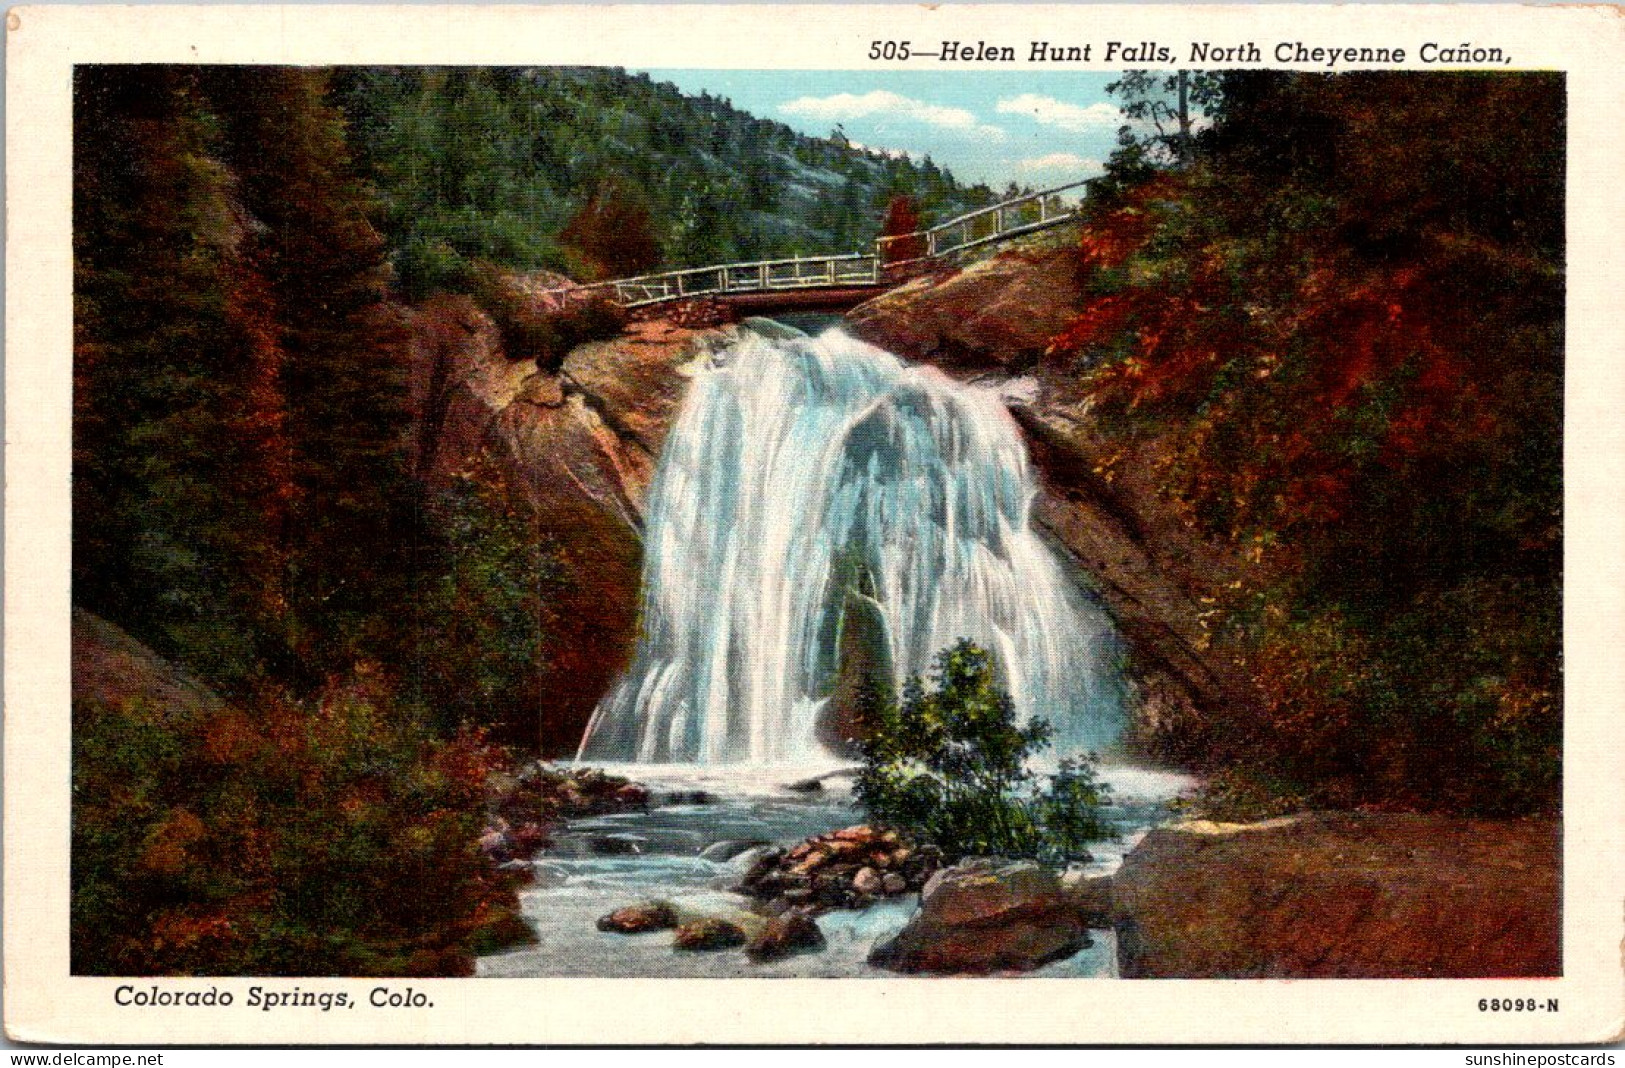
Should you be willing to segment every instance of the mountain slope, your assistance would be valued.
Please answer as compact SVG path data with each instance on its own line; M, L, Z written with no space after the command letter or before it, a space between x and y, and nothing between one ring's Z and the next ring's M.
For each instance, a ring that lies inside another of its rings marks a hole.
M591 201L612 200L645 214L661 267L696 266L708 263L859 251L877 234L889 199L900 194L913 198L929 224L995 200L986 186L965 187L928 160L918 163L852 146L841 137L812 138L736 109L725 98L684 96L675 86L615 68L350 68L338 75L353 147L385 206L383 225L404 291L417 297L456 278L465 265L481 259L511 269L561 268L579 276L590 266L568 248L567 227Z

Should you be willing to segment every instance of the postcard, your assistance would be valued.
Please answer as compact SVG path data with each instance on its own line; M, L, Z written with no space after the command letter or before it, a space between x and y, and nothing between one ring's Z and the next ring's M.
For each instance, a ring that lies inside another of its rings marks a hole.
M1622 461L1620 14L1610 7L631 5L511 7L19 7L8 14L5 749L5 1032L38 1043L745 1044L1604 1043L1623 1034Z

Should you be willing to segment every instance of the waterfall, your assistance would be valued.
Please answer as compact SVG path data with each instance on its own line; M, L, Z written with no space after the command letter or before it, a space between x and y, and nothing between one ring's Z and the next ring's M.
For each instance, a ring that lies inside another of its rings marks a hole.
M1107 746L1121 728L1122 700L1111 625L1029 521L1035 487L1021 435L995 391L955 383L933 367L914 366L832 328L817 338L750 332L696 373L662 455L648 510L639 644L633 666L596 708L579 750L581 759L695 763L805 763L827 758L818 731L839 679L842 632L855 601L863 601L893 685L928 670L935 654L963 636L994 652L1020 716L1043 715L1056 729L1056 753Z

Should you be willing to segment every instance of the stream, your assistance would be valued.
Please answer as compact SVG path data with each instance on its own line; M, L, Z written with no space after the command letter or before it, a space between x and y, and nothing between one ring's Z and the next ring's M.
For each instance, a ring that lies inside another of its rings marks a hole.
M716 842L758 842L790 846L809 836L862 822L845 777L827 778L817 793L795 793L785 786L830 771L830 766L774 766L755 768L628 764L605 766L608 772L637 778L657 797L708 795L702 803L662 804L647 811L577 819L556 834L554 844L534 858L535 882L521 891L522 913L538 934L537 943L481 958L476 974L483 977L655 977L700 978L802 977L897 978L896 974L867 966L870 947L899 930L915 910L917 894L904 895L860 911L834 910L817 917L827 944L824 950L765 964L751 963L741 951L687 952L672 949L670 932L624 935L597 931L595 920L619 907L664 898L685 911L723 917L746 910L749 900L728 890L743 877L746 859L715 861L700 857L702 851ZM1111 873L1150 827L1166 818L1168 801L1190 785L1189 779L1173 773L1118 766L1101 769L1115 803L1107 810L1121 837L1095 846L1089 874ZM1107 977L1115 975L1115 947L1111 932L1095 931L1091 947L1028 974L1041 977Z

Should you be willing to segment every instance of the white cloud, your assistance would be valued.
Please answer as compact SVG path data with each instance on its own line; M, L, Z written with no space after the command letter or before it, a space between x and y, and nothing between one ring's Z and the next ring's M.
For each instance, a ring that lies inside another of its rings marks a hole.
M960 131L986 137L1002 138L1005 132L997 127L980 124L973 113L965 109L937 105L885 90L875 90L864 94L840 93L825 97L803 97L781 104L779 110L786 114L815 121L830 122L872 117L904 119L948 130Z
M1106 103L1097 103L1086 107L1049 97L1030 93L999 100L996 105L996 111L1001 114L1024 114L1038 123L1077 133L1116 129L1125 121L1119 107Z
M1052 172L1057 171L1075 174L1095 173L1105 170L1101 161L1082 157L1072 153L1056 152L1044 156L1022 159L1017 162L1017 168L1025 172Z

